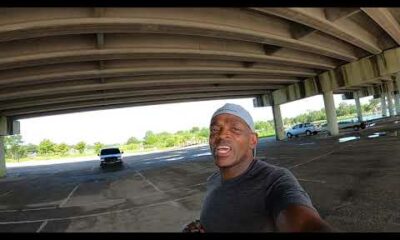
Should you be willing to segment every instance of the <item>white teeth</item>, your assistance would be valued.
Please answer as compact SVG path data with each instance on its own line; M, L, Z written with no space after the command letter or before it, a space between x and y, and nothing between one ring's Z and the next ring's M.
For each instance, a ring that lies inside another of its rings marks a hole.
M223 154L228 153L231 149L231 147L227 146L219 146L216 148L216 152Z
M230 147L228 146L219 146L218 145L217 150L230 150Z

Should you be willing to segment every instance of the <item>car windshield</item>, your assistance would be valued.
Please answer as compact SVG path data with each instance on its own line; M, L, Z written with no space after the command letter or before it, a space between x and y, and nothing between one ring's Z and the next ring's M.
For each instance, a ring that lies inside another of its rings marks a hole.
M119 154L120 152L121 151L117 148L111 148L109 149L102 149L100 155L106 155L115 154Z

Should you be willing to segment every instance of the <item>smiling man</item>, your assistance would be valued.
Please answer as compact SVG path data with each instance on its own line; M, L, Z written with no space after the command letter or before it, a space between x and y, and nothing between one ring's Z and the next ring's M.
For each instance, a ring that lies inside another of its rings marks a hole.
M255 152L258 139L251 115L242 107L238 105L227 103L216 111L211 118L209 144L215 163L219 170L208 178L207 192L203 204L200 218L201 232L258 232L281 231L289 232L310 231L332 231L331 227L320 217L307 194L290 171L284 168L275 166L259 160L255 159Z

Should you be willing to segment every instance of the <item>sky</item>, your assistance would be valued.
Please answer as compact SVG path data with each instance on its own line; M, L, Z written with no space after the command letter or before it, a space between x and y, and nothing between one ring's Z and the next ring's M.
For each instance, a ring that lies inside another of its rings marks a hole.
M138 139L143 139L146 131L150 130L156 133L164 131L172 133L181 130L188 130L195 126L200 127L208 127L210 119L215 110L228 102L241 105L248 110L253 117L254 121L264 121L273 119L272 111L272 107L267 107L253 108L253 98L243 98L241 99L232 99L166 104L148 106L124 108L57 115L25 119L20 119L21 132L22 138L25 144L29 143L38 144L44 139L49 139L56 143L75 144L80 141L84 141L88 144L92 144L95 142L101 142L107 144L125 143L132 135ZM293 117L311 110L318 110L324 107L322 94L315 96L281 105L281 109L282 117ZM344 102L355 105L354 100L342 100L342 95L334 95L335 105L338 106L340 102ZM361 98L361 104L368 102L369 98Z

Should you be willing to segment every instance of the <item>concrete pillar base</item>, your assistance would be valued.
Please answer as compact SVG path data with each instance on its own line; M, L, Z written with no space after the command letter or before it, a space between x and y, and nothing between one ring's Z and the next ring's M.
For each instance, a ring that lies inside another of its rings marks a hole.
M387 116L387 110L386 97L386 93L382 93L381 96L381 104L382 116L385 117Z
M4 136L0 136L0 178L6 176L6 168L5 159L4 142Z
M400 115L400 94L396 94L394 97L395 104L396 114L396 115Z
M274 121L275 126L276 138L278 140L283 140L286 138L284 129L283 122L280 109L280 105L276 105L272 106Z
M393 98L393 87L394 89L393 83L394 82L390 81L386 83L387 95L386 94L387 98L388 108L389 112L389 116L392 117L395 115L394 109Z
M339 134L339 130L337 122L337 118L336 111L334 103L333 92L331 91L327 92L324 92L323 95L324 102L326 115L328 123L328 130L331 136L335 136Z
M354 92L354 97L356 105L357 117L359 122L362 122L363 120L362 114L362 110L360 100L358 95L357 92Z

